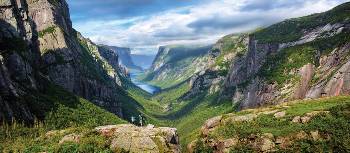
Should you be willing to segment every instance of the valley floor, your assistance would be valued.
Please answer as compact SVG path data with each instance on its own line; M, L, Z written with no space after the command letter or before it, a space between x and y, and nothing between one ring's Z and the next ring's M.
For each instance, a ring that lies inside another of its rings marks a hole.
M217 103L217 95L208 95L204 93L188 100L180 100L182 95L188 90L188 84L184 83L177 86L177 88L169 89L153 96L137 88L130 88L128 92L131 97L138 103L138 110L147 118L146 123L155 125L157 127L176 127L179 135L182 152L215 152L217 148L240 152L252 151L253 152L258 152L265 148L254 147L254 143L260 146L264 146L261 135L267 134L274 139L265 140L270 150L276 149L280 149L280 144L285 144L276 141L282 138L292 137L301 132L306 132L305 139L295 140L295 146L290 146L284 150L288 152L299 151L325 151L335 149L346 152L349 151L350 142L349 127L350 96L344 96L311 100L295 101L275 106L246 110L239 112L234 112L231 101ZM20 124L16 124L0 129L0 150L7 152L39 152L43 151L56 152L88 152L113 152L110 145L111 139L96 132L95 127L99 125L122 124L126 122L109 120L103 121L105 117L110 118L113 116L101 114L99 121L89 119L80 121L79 125L68 128L63 128L47 127L43 123L37 122L34 127L28 128ZM306 124L299 118L300 122L294 122L296 116L302 118L313 112L330 112L324 116L315 115L311 122ZM87 116L91 107L99 111L100 109L90 106L82 100L78 106L83 108L72 114L80 114L79 117ZM214 141L216 145L227 140L236 140L240 143L233 143L238 145L225 146L222 148L207 143L209 138ZM73 115L69 115L64 118L57 119L58 123L64 123L65 119L74 121ZM319 140L313 142L312 132L319 132ZM65 114L73 111L66 108L61 108L60 112ZM249 142L245 141L251 136L256 136L256 141ZM217 115L221 118L219 122L214 122ZM237 120L237 118L244 118L249 120ZM208 123L215 123L215 125L208 125ZM67 142L60 142L68 138ZM327 135L331 136L326 139Z
M181 96L188 91L188 84L182 83L175 88L167 89L160 93L153 96L149 95L141 95L132 90L129 91L130 95L136 99L144 107L141 111L148 119L148 123L158 126L174 127L178 129L181 145L184 152L187 152L189 144L193 145L201 141L194 141L203 139L203 126L206 121L207 120L216 116L226 117L231 116L236 116L248 114L259 114L259 112L268 111L268 110L273 111L272 114L259 117L251 123L241 124L241 126L234 125L234 122L225 123L216 130L215 135L211 135L207 137L218 139L216 140L228 139L242 133L245 135L260 133L271 133L275 136L281 136L290 135L304 130L309 132L313 130L315 131L322 130L321 127L315 127L320 125L299 125L290 124L294 117L303 115L317 111L323 111L343 109L345 113L349 111L350 100L350 96L317 99L313 100L297 101L290 102L280 105L255 109L247 110L235 113L231 102L229 101L218 103L217 100L217 94L209 95L205 93L188 100L181 100ZM204 147L204 151L200 146L198 152L214 152L213 148L205 148L211 145L206 144L198 145ZM274 118L275 113L282 113L284 115L281 120ZM339 125L342 128L350 127L349 122ZM310 142L311 148L320 147L312 142ZM322 123L324 127L333 126L329 123ZM350 140L347 138L341 138L341 141ZM337 132L344 132L345 130L343 129ZM348 142L342 145L349 145ZM254 150L259 152L260 150Z

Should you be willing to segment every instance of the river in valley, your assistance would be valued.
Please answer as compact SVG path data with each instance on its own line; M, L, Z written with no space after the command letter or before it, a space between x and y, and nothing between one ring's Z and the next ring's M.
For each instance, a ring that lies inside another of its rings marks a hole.
M143 74L145 72L139 71L135 71L130 73L131 81L136 85L147 92L151 94L153 94L157 93L161 91L161 87L160 89L159 87L148 84L137 79L137 77Z

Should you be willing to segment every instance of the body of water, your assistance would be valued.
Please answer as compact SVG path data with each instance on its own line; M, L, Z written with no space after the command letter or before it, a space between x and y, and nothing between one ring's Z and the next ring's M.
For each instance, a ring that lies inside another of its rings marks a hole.
M144 73L142 72L131 72L130 77L131 75L131 81L136 85L142 89L146 91L151 94L154 94L161 91L161 88L142 82L138 80L137 79L138 76Z

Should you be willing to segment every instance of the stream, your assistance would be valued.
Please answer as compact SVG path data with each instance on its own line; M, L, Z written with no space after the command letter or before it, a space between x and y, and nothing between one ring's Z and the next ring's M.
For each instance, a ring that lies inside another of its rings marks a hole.
M148 84L137 79L138 76L143 74L145 72L139 71L135 71L130 73L131 81L136 85L147 92L151 94L154 94L161 91L161 87L160 89L159 87Z

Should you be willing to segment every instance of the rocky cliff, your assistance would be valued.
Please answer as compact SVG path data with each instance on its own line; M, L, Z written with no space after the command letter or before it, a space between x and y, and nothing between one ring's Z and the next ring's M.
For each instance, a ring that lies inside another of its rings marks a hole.
M143 80L148 81L163 87L164 88L170 87L177 84L182 82L188 80L192 75L201 71L205 68L208 57L208 52L212 46L164 46L160 47L151 67L147 72L147 74Z
M123 65L129 69L142 70L142 68L136 65L135 64L131 56L131 50L132 49L123 47L109 46L103 46L112 50L117 54L119 55L120 63L122 65Z
M206 92L210 94L218 93L222 87L231 65L231 61L233 61L239 58L245 54L247 50L248 38L248 34L235 35L237 34L228 35L217 41L217 43L210 49L208 58L206 59L204 68L199 72L192 76L190 80L190 90L182 98L187 99L193 97L202 93Z
M349 36L350 29L349 28L350 18L349 14L350 6L348 2L327 12L289 20L279 23L253 33L249 35L248 51L242 56L233 61L229 74L225 82L225 86L222 92L224 96L232 98L233 103L241 109L246 108L256 107L268 104L276 104L282 102L298 99L311 98L316 98L328 96L336 96L349 94L349 87L347 75L349 58L348 54L350 41Z
M40 57L40 53L38 49L37 34L34 21L29 16L29 12L27 4L20 1L1 1L0 4L0 52L0 86L1 90L0 105L0 120L8 120L14 117L25 119L23 120L34 121L34 116L31 112L27 102L23 99L21 97L25 95L27 91L40 89L38 77L41 75L35 72L39 69Z
M64 0L57 0L53 1L49 0L4 0L0 2L1 19L1 32L0 36L1 44L1 98L0 102L1 108L0 118L10 119L13 117L28 120L33 120L34 116L30 109L26 106L27 100L22 96L30 95L32 91L39 91L44 89L46 85L41 83L42 80L46 80L58 85L69 91L89 100L102 107L122 117L120 96L126 95L121 87L121 78L124 74L116 64L118 61L117 54L108 58L101 55L108 54L92 42L84 38L77 32L72 27L67 4Z
M137 127L133 125L129 125L123 124L125 125L114 125L98 127L97 126L96 131L102 135L110 139L111 145L110 143L110 148L116 152L123 152L123 151L135 153L141 152L156 153L181 153L181 148L179 143L179 139L176 128L172 128L164 127L156 128L152 125L148 125L147 127Z
M349 46L349 3L345 3L327 12L294 19L290 19L263 29L250 33L238 35L228 35L218 41L210 52L211 57L205 70L193 76L190 82L191 90L183 96L185 98L192 97L204 92L213 93L220 91L221 93L219 100L231 100L236 108L241 109L256 107L268 104L276 104L296 99L315 98L330 96L344 95L349 94L346 74L347 69Z

